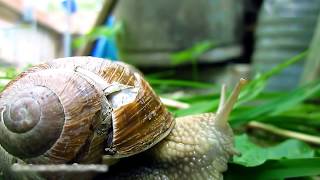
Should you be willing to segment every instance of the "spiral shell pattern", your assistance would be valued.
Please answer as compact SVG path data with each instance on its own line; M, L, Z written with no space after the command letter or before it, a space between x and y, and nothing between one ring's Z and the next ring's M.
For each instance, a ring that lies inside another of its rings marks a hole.
M105 145L109 144L108 148L114 149L111 156L120 157L129 156L143 151L154 145L168 135L174 124L173 118L163 105L158 97L141 75L133 70L127 65L90 57L74 57L53 60L45 64L35 66L20 75L8 84L0 95L0 108L1 112L0 127L0 144L7 152L22 159L27 162L38 163L98 162L105 151ZM111 94L107 96L101 86L101 82L107 86L113 83L135 88L136 92L131 100L122 104L116 101L112 111L111 127L108 127L108 134L96 133L96 127L101 125L102 121L101 116L103 104L119 94L128 93L124 91ZM77 72L78 67L98 77L97 79L89 79L85 74Z

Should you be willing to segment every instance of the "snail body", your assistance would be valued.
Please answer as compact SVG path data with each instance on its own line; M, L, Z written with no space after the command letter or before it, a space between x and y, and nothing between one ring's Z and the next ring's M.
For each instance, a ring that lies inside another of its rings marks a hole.
M228 101L225 100L225 88L222 89L221 102L217 114L210 113L183 117L174 119L148 84L140 74L125 64L89 57L74 57L54 60L42 65L35 66L20 75L8 84L0 95L1 120L0 125L0 159L7 163L0 163L0 170L9 175L8 177L14 176L7 166L16 162L38 164L102 163L102 157L113 159L128 157L140 153L142 164L123 170L108 173L103 179L114 178L126 178L145 179L164 178L174 179L187 175L186 178L218 179L222 178L221 173L226 170L228 160L235 152L233 148L233 136L232 131L227 122L228 116L244 82L240 82ZM41 178L43 176L35 176L31 174L29 179Z

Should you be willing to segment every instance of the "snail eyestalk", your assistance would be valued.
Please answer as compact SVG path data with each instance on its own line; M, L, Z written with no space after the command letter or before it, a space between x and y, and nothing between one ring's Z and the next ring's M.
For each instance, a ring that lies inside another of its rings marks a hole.
M230 113L233 107L236 102L242 88L246 83L247 81L244 79L242 77L234 89L231 95L227 101L225 102L226 87L223 84L221 92L221 98L217 113L215 123L219 126L223 127L227 125L227 121Z
M219 106L217 112L217 114L221 112L226 101L227 88L225 84L223 84L221 88L221 92Z

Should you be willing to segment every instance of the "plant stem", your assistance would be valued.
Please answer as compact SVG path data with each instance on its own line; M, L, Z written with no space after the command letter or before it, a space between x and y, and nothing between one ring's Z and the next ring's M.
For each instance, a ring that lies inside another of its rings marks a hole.
M190 107L190 104L178 101L171 99L160 97L161 100L163 104L169 107L173 107L179 109L186 109Z
M275 126L259 122L255 121L252 121L247 125L252 128L256 128L271 132L272 133L282 136L286 137L293 138L310 143L320 145L320 137L306 134L289 130L283 129L280 128Z

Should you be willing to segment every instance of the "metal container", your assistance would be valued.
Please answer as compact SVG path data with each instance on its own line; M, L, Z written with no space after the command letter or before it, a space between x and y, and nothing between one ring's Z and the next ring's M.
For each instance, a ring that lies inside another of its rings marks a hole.
M255 51L253 57L253 68L255 73L268 71L275 66L287 60L305 50L309 47L317 21L317 17L320 11L320 0L265 0L258 19L258 27L256 33L256 38ZM266 90L270 91L289 90L299 85L299 81L303 70L304 61L299 61L298 63L294 64L287 68L281 73L272 77L269 81Z
M117 44L119 48L120 59L124 60L130 63L142 66L171 66L170 57L172 53L183 50L203 41L211 41L215 46L214 50L203 55L200 59L204 61L212 62L224 60L240 56L242 51L240 44L242 28L241 29L243 11L242 4L242 0L173 0L120 0L115 10L117 21L122 23L123 29L118 35L117 40Z

